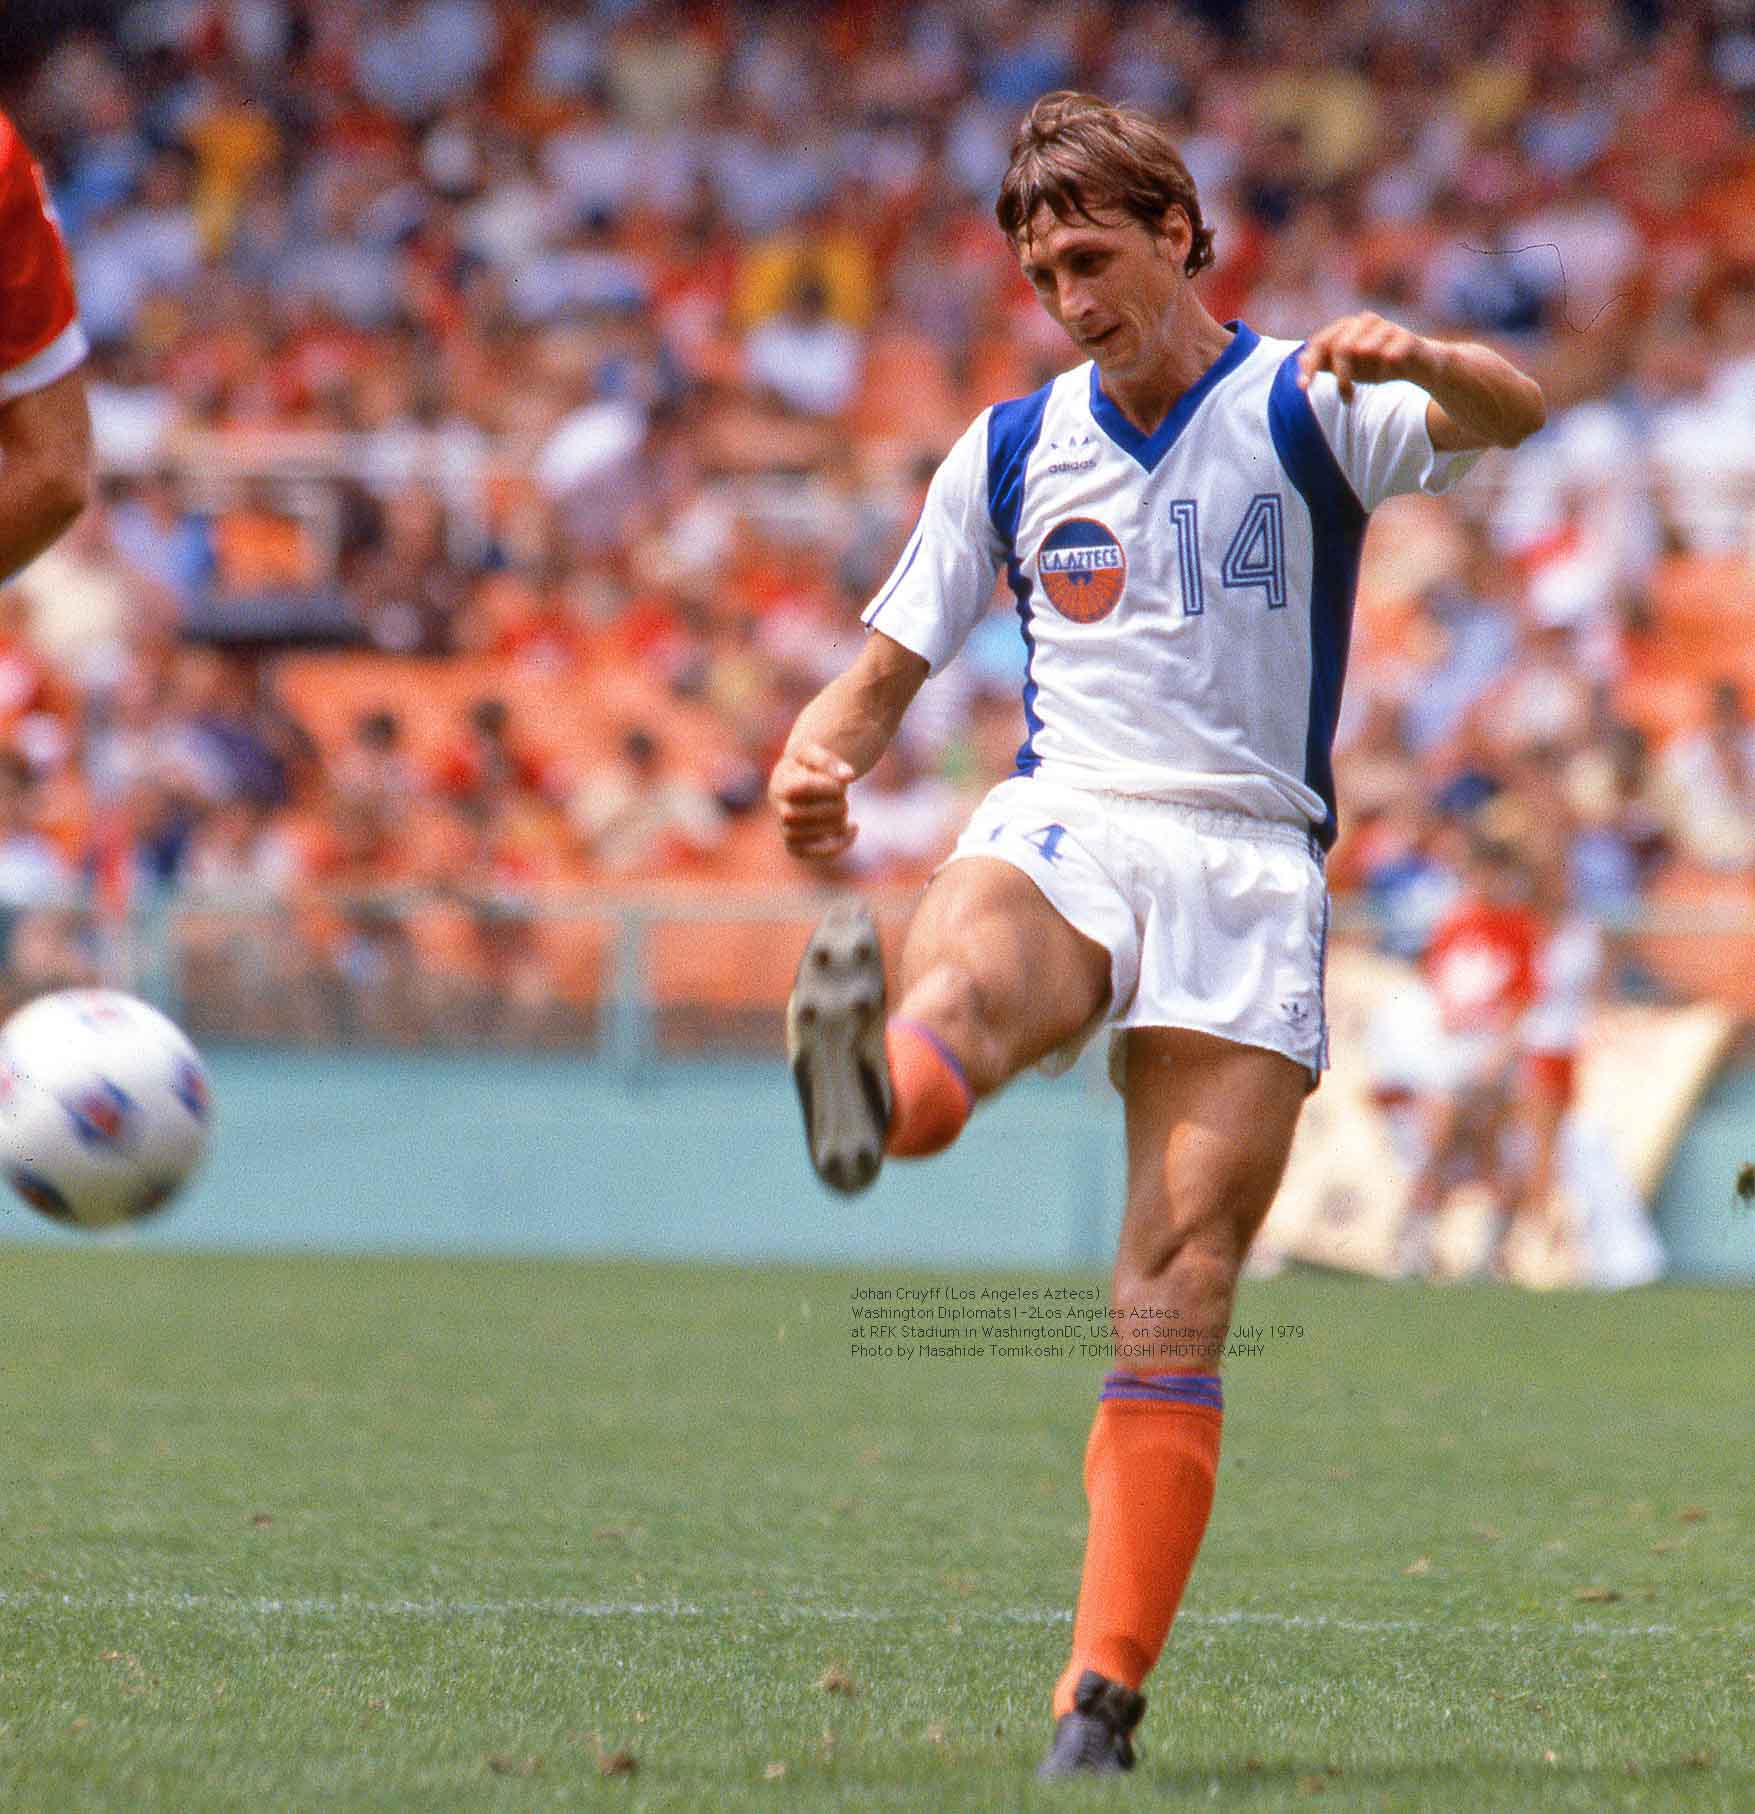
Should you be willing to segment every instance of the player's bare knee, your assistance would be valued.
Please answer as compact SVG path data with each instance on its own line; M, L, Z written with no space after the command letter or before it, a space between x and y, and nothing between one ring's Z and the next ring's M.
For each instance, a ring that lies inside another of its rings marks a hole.
M1224 1256L1195 1243L1184 1246L1159 1271L1135 1271L1122 1264L1116 1268L1112 1314L1118 1364L1140 1371L1167 1370L1217 1371L1221 1362L1231 1317L1238 1268Z
M1118 1310L1132 1316L1150 1310L1173 1311L1180 1322L1202 1328L1227 1321L1243 1255L1228 1232L1208 1229L1183 1238L1124 1253L1115 1266L1112 1299Z
M1123 1265L1117 1269L1134 1292L1160 1297L1167 1291L1191 1300L1230 1296L1241 1268L1241 1256L1233 1243L1195 1238L1182 1243L1166 1254L1144 1256L1144 1264Z

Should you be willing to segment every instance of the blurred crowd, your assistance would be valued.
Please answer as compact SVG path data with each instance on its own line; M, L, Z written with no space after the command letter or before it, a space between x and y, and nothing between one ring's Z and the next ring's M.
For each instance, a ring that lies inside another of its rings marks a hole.
M1424 331L1500 341L1547 387L1549 427L1444 500L1398 500L1373 526L1338 763L1344 824L1333 880L1379 911L1388 948L1417 956L1462 886L1470 837L1514 840L1551 900L1618 924L1674 869L1755 875L1755 672L1737 627L1755 607L1755 10L1743 4L1336 0L762 5L600 0L146 0L105 36L65 37L8 106L45 167L76 265L101 469L101 498L71 534L0 597L0 890L12 969L38 986L97 960L41 903L77 884L122 901L239 897L296 909L282 957L247 942L259 982L419 973L401 908L302 909L337 888L465 890L470 963L533 1016L557 984L520 905L545 890L679 877L774 886L789 875L760 807L763 778L800 704L844 663L940 455L975 412L1072 362L993 225L992 202L1014 124L1037 93L1068 85L1143 104L1173 122L1217 237L1208 308L1289 337L1365 307ZM852 873L865 882L919 880L1021 739L1022 640L1000 602L953 671L922 694L896 750L862 786ZM1671 595L1695 601L1678 637L1661 634ZM1655 714L1646 670L1674 658ZM1630 954L1618 986L1652 986Z

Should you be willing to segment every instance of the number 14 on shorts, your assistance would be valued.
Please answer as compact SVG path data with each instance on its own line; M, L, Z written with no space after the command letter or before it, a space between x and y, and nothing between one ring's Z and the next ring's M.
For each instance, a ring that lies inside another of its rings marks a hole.
M1057 823L1022 830L1006 821L994 826L987 841L991 844L1009 833L1036 848L1045 862L1058 862L1058 847L1065 834L1065 826Z

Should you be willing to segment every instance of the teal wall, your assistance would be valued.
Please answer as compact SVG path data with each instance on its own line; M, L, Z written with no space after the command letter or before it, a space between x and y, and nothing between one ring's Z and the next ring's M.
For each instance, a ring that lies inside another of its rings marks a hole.
M628 1073L585 1060L494 1055L322 1053L220 1048L210 1052L218 1111L216 1147L207 1171L165 1217L113 1238L143 1245L503 1252L851 1263L893 1261L945 1266L1103 1264L1120 1218L1120 1106L1093 1063L1054 1085L1026 1077L982 1111L956 1149L928 1166L892 1165L878 1191L847 1202L821 1190L808 1170L789 1083L779 1062L669 1065ZM1734 1214L1733 1181L1755 1125L1755 1070L1739 1071L1713 1091L1671 1174L1659 1218L1679 1273L1755 1279L1755 1214ZM78 1241L7 1197L0 1221L4 1238Z
M910 1261L951 1265L1084 1263L1103 1254L1119 1218L1120 1118L1117 1100L1099 1078L1024 1079L986 1108L958 1147L929 1167L894 1165L879 1190L848 1202L823 1191L809 1169L790 1081L781 1062L657 1065L630 1075L585 1060L486 1054L316 1052L211 1048L217 1109L215 1147L206 1171L164 1217L112 1238L148 1245L595 1254L814 1262ZM5 1195L0 1235L79 1240Z
M1716 1281L1755 1281L1755 1204L1741 1203L1734 1188L1740 1166L1755 1160L1755 1063L1724 1070L1701 1103L1671 1165L1657 1208L1657 1222L1674 1275Z

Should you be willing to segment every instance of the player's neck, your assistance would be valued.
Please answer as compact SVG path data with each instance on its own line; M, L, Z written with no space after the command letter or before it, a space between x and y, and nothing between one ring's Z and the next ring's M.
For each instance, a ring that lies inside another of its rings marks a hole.
M1232 332L1214 319L1199 302L1189 299L1184 310L1165 324L1160 356L1143 371L1113 374L1099 371L1103 391L1140 434L1153 434L1179 399L1192 388L1225 351L1233 338Z

